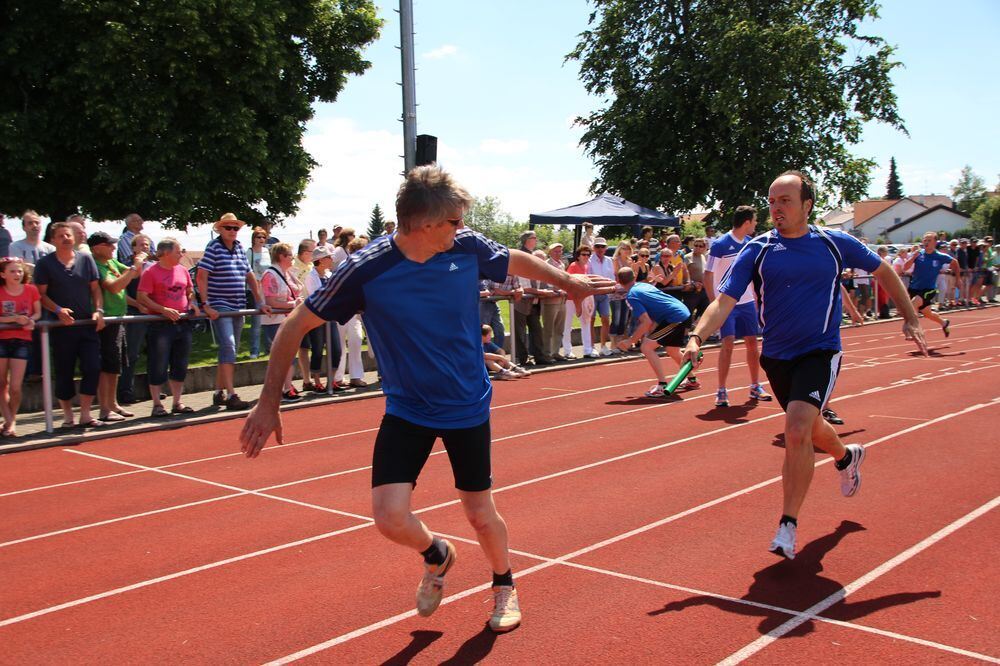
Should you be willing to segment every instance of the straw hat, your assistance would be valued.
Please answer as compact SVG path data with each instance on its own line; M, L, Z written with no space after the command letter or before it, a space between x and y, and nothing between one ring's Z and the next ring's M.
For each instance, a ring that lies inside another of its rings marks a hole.
M237 218L235 214L231 213L225 213L222 217L213 224L215 229L217 232L220 226L235 224L241 227L245 225L245 222Z

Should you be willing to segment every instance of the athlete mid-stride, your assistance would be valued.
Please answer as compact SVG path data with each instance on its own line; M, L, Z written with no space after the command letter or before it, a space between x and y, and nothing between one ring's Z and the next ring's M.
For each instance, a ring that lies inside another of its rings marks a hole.
M773 392L785 412L785 458L782 471L783 507L778 530L769 550L788 559L794 559L798 516L814 472L813 444L833 456L840 475L841 494L848 497L857 493L861 483L860 467L866 452L860 444L844 445L832 427L819 415L834 389L842 355L839 328L841 312L840 274L846 267L863 269L873 273L898 307L904 319L903 333L926 354L923 332L899 276L863 244L846 233L824 230L807 224L815 199L812 182L799 171L782 173L769 188L770 213L775 229L750 241L738 255L720 289L718 298L709 306L689 340L681 360L698 364L700 346L709 333L717 330L752 283L763 330L761 365L768 377Z

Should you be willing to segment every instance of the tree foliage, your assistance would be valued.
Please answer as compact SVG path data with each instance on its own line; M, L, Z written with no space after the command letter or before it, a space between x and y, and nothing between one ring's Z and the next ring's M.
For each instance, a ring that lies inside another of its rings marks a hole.
M873 161L852 156L847 147L858 142L864 121L880 120L905 132L890 79L893 49L878 37L859 33L860 22L878 15L874 0L659 0L598 0L588 28L569 57L580 62L580 77L589 92L604 99L605 107L577 120L585 129L582 141L600 171L592 190L607 189L647 206L676 210L720 207L727 214L740 204L762 204L772 178L786 169L799 168L821 179L828 198L817 205L859 198L867 191Z
M971 215L986 199L986 189L984 179L973 172L971 166L967 165L962 169L958 183L951 189L956 209Z
M901 182L898 176L896 164L894 157L892 157L890 161L890 168L887 182L886 199L902 199L904 195Z
M80 209L98 219L116 219L134 211L177 227L214 220L228 210L252 221L294 214L314 163L300 142L315 101L334 102L350 74L362 74L369 66L360 50L378 36L381 23L372 0L267 0L219 2L215 0L151 0L119 2L84 0L10 0L0 10L0 141L6 157L0 163L0 210L14 214L27 207L58 216Z
M373 239L384 234L385 232L385 218L379 204L375 204L371 214L367 234L370 239Z
M499 199L493 196L476 197L464 217L464 225L508 247L518 247L520 242L519 235L530 227L527 222L517 222L503 207ZM537 225L535 229L539 249L546 249L550 243L561 242L567 250L572 248L573 231L565 227L554 225Z
M972 218L974 225L975 234L981 236L991 235L995 237L1000 236L1000 196L994 196L988 198L980 204L972 214Z

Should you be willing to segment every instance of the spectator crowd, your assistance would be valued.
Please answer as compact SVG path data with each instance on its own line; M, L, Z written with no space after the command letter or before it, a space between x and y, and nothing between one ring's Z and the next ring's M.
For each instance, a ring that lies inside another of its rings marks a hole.
M213 404L232 411L250 407L236 392L235 367L244 331L244 311L250 310L248 351L251 359L267 354L286 313L323 285L342 262L370 240L338 225L294 244L279 241L268 222L252 228L246 247L238 240L247 223L228 212L212 224L214 233L195 269L184 266L185 247L173 236L155 241L143 233L144 221L139 214L128 215L118 238L104 232L86 233L86 219L77 214L42 227L42 217L29 209L20 216L24 238L14 241L0 218L0 417L0 437L14 437L24 381L42 373L39 319L62 322L51 330L50 346L55 391L62 413L62 427L98 427L135 416L131 406L137 403L136 370L144 353L153 418L193 412L182 398L198 318L207 317L218 349ZM574 333L578 321L583 357L598 359L625 353L638 324L625 297L629 290L619 284L615 292L575 301L554 285L509 275L505 282L480 281L480 319L483 329L484 359L494 379L506 380L530 376L532 368L576 359ZM639 236L618 241L613 246L585 223L580 244L572 249L557 242L541 248L534 230L521 233L519 248L568 273L600 275L614 280L629 268L635 280L677 298L691 312L685 327L693 327L713 297L709 250L720 237L710 226L704 237L682 236L667 229L655 236L652 227L643 227ZM303 393L364 387L365 334L359 315L342 325L334 323L311 331L300 343L296 364L302 380L300 391L293 382L296 367L289 367L282 394L285 402L299 401ZM938 275L936 306L939 310L995 302L1000 258L991 237L979 239L935 239L936 250L953 259ZM851 299L844 309L858 318L888 317L891 302L872 291L870 276L845 271L842 282ZM884 245L877 251L906 282L919 246L901 249L894 255ZM156 314L156 321L109 323L105 318ZM509 299L513 330L506 331L499 304ZM325 384L324 358L328 356L335 370L332 387ZM507 358L504 342L512 337L513 357ZM393 222L386 223L386 234L393 234Z

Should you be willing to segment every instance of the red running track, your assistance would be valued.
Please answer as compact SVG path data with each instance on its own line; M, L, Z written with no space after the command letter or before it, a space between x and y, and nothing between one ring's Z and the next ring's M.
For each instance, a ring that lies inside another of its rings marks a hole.
M484 625L489 607L488 568L456 501L447 459L436 448L415 490L415 505L431 528L454 538L460 561L449 575L446 601L432 618L418 618L412 608L420 560L379 536L370 522L369 455L383 405L380 399L292 411L285 415L286 442L250 462L237 454L238 421L5 456L0 474L0 663L250 663L308 661L319 663L635 663L844 662L1000 662L1000 586L994 549L1000 529L1000 480L995 423L1000 413L1000 310L954 314L951 339L929 331L934 356L917 358L894 323L844 330L845 362L833 405L846 420L842 436L869 446L862 493L851 499L840 498L833 466L822 455L800 524L798 558L788 563L765 551L780 511L781 413L773 404L740 403L748 378L742 362L730 374L732 408L713 408L714 350L700 373L705 388L665 403L641 397L653 378L642 359L542 374L496 387L493 417L496 500L509 525L525 624L510 634L495 637Z

